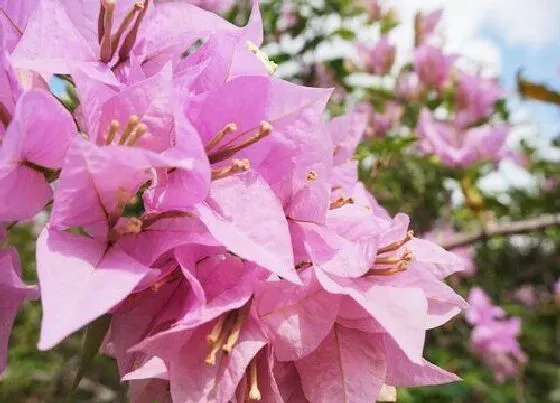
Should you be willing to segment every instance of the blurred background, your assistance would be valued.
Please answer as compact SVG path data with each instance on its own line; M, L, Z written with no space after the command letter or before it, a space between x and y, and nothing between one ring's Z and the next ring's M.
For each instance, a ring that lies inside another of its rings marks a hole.
M449 283L472 304L470 309L441 328L428 332L425 358L462 377L463 382L441 387L399 390L398 402L560 402L560 232L558 214L560 210L560 70L560 2L556 0L446 0L355 0L261 1L265 30L264 51L277 66L275 76L305 85L336 88L329 106L330 118L348 113L367 118L363 140L357 151L361 178L380 203L392 213L408 212L415 231L455 251L464 259L466 271L449 279ZM82 334L76 334L51 352L36 352L41 313L37 303L27 303L18 316L10 344L9 366L0 385L0 402L125 402L126 390L119 382L115 363L109 357L97 356L73 397L67 397L80 357ZM19 224L10 235L9 243L19 248L26 281L35 283L33 242L46 218L39 215L33 222ZM191 2L220 13L239 26L247 22L250 1L197 1ZM466 151L475 129L486 136L475 145L470 159L450 156L445 147ZM496 152L489 153L499 127L505 127L507 135ZM63 81L53 81L53 91L64 100L67 95ZM426 134L435 127L444 141L443 147ZM425 122L419 118L423 111L432 119Z

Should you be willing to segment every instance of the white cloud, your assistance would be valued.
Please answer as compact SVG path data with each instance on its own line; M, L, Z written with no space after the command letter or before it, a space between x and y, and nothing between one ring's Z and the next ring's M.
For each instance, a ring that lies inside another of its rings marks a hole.
M409 59L412 50L413 18L417 10L431 11L443 6L444 11L441 29L446 49L450 51L460 51L475 65L482 64L487 72L495 74L500 71L502 62L499 44L490 38L494 38L509 45L536 49L560 42L560 30L557 25L560 20L560 1L555 0L386 0L387 5L395 7L402 22L392 35L394 40L404 52L398 55L400 62Z
M410 21L417 9L429 10L444 6L444 19L445 33L451 43L460 43L476 36L482 31L490 31L507 42L516 45L543 45L551 44L560 39L560 31L557 24L560 19L560 2L556 0L471 0L467 1L453 0L392 0L387 3L395 6L404 20Z

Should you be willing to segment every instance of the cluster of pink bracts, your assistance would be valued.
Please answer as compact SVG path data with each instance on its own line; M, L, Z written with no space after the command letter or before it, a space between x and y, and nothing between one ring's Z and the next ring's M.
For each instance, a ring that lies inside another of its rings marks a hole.
M452 167L465 167L476 163L489 161L495 163L507 157L520 164L524 164L523 157L509 148L506 142L510 131L510 126L504 123L491 123L490 119L495 112L495 103L506 94L496 80L479 77L463 70L455 65L459 55L447 54L436 44L439 40L436 34L436 28L442 16L442 9L428 14L417 13L415 20L415 52L410 64L411 71L402 69L399 73L395 85L394 92L399 102L389 101L382 112L369 110L371 117L369 134L373 136L384 136L392 130L398 129L404 110L403 103L412 102L424 105L428 99L440 99L446 97L446 92L454 94L452 105L448 107L446 119L436 119L432 111L425 106L422 107L415 132L418 137L419 151L425 154L436 155L443 164ZM397 48L389 40L389 34L385 34L373 48L359 44L358 49L361 59L361 63L367 72L379 76L389 75L393 69ZM369 1L369 7L378 1ZM375 9L380 13L378 4Z
M372 402L395 387L433 385L459 379L421 358L426 329L441 325L465 307L465 301L441 280L462 267L461 260L434 244L414 237L405 214L390 218L357 180L357 162L351 159L366 123L362 115L354 114L325 123L321 117L331 91L301 87L269 76L273 66L258 49L263 37L257 2L246 27L239 27L183 1L70 0L0 1L2 26L0 64L0 223L29 219L46 207L51 218L37 240L37 267L43 316L39 348L48 350L100 316L109 314L112 320L102 350L116 358L122 378L130 383L130 401L217 402L260 400L267 402L333 401ZM36 289L23 286L13 249L0 252L0 358L4 367L9 330L18 305L25 299L35 297ZM71 113L44 87L53 73L68 74L80 99L79 107ZM203 37L204 44L185 56L185 49Z
M465 315L467 321L474 326L471 336L471 345L475 354L479 356L492 371L497 381L501 382L518 376L522 367L527 361L526 354L522 351L517 339L521 331L521 318L514 317L506 319L506 314L502 308L494 305L482 289L475 287L471 290L468 301L470 305Z

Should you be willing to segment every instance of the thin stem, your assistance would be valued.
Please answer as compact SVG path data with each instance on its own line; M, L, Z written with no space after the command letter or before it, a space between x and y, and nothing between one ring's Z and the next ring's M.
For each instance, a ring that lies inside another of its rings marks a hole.
M523 220L508 222L491 222L487 224L485 228L480 229L457 234L451 239L441 243L440 246L446 249L451 250L456 248L468 246L480 241L491 238L508 236L520 234L524 234L536 232L560 225L560 213L556 214L548 214L533 218Z

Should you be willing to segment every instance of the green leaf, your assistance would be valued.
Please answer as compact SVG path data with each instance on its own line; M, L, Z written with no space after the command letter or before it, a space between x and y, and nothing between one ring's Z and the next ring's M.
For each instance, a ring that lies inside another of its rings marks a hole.
M339 36L343 39L348 41L352 41L356 38L356 34L351 30L347 28L342 27L332 32L333 36Z
M109 315L103 315L87 326L84 338L79 366L71 389L71 393L76 390L80 382L99 350L105 336L108 332L111 318Z

